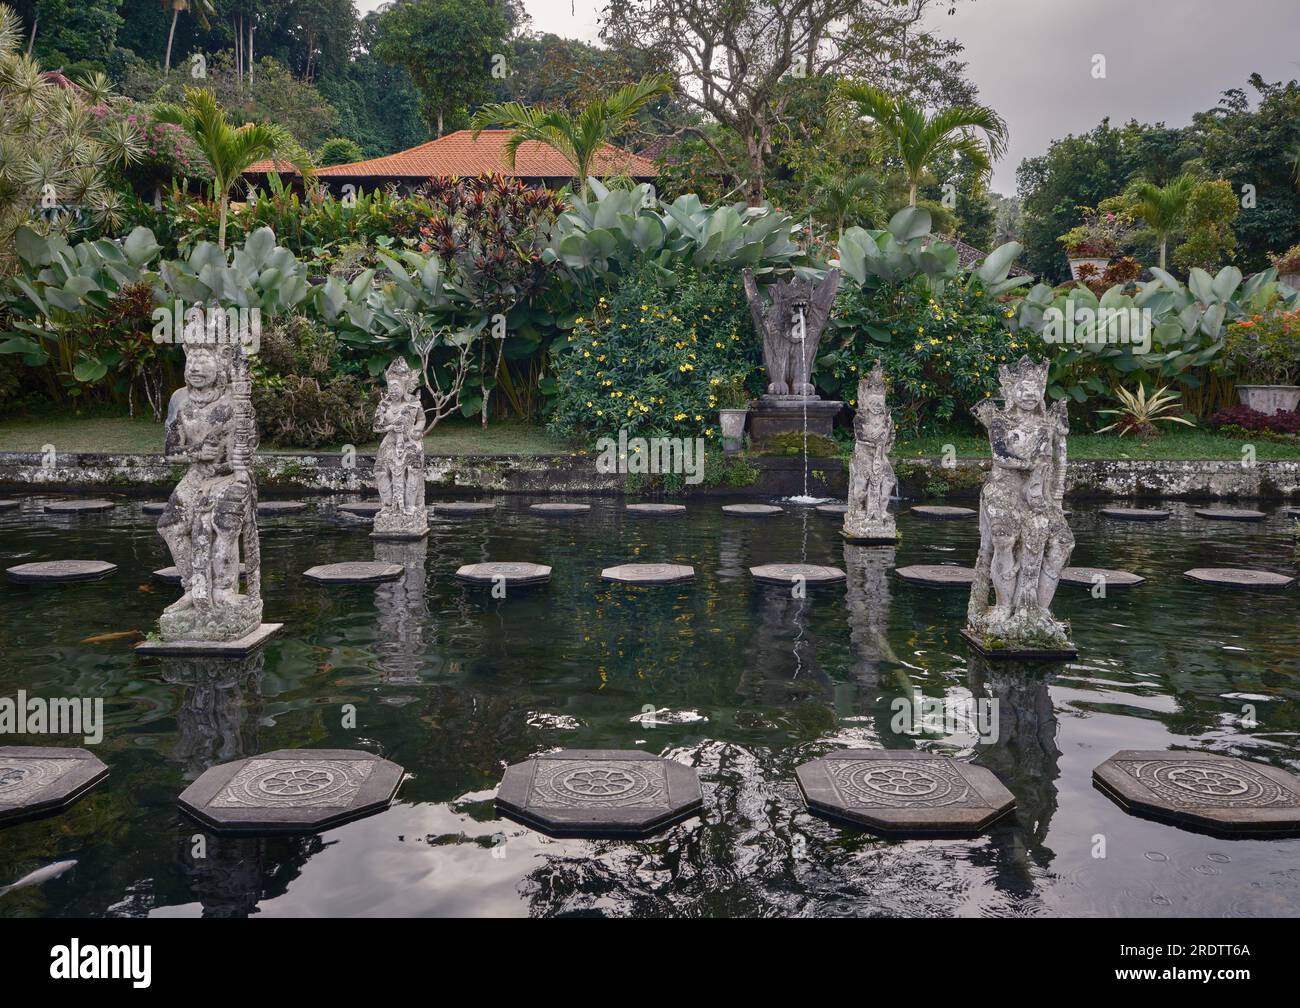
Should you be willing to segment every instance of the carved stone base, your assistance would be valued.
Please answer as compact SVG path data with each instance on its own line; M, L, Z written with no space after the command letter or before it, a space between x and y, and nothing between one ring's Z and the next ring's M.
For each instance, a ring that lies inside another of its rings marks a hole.
M261 600L239 595L234 603L220 606L206 605L175 611L165 611L159 618L160 636L164 642L191 641L227 642L241 639L253 632L261 623L263 607Z
M799 396L782 396L766 395L750 403L749 410L750 433L753 444L761 444L782 433L804 431L805 410L808 434L831 438L835 418L843 407L843 403Z
M178 640L172 641L145 641L135 647L135 654L142 656L152 656L242 658L260 648L283 627L282 623L259 624L252 632L237 640L223 641Z
M422 507L416 509L413 513L407 514L399 510L386 508L379 511L375 516L371 537L375 539L395 541L409 541L424 538L428 532L428 511Z
M839 533L846 542L857 545L895 545L900 540L896 530L881 529L873 531L855 530L851 532L847 529L842 528Z
M1068 640L1063 647L1043 648L1007 643L1004 647L1000 641L997 647L986 647L982 639L967 629L963 629L960 634L974 650L984 657L991 660L1042 661L1070 660L1078 657L1078 650Z

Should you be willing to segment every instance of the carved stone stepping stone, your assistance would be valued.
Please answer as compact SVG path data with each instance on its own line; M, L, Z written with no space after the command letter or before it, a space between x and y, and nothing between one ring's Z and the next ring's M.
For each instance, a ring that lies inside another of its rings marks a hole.
M499 813L555 837L646 837L695 814L702 805L702 793L695 769L639 750L565 750L548 753L507 768L494 802Z
M468 583L491 586L502 582L508 587L522 586L545 583L549 581L552 571L552 567L528 562L487 562L461 566L456 573L457 578Z
M761 504L731 504L722 506L723 513L734 516L756 518L767 517L782 513L784 509L778 506Z
M1196 568L1184 572L1184 576L1199 583L1238 588L1265 589L1282 589L1290 587L1295 581L1294 577L1268 571L1230 568Z
M1300 778L1284 770L1232 757L1197 752L1124 750L1116 753L1092 771L1094 784L1131 814L1156 819L1196 831L1223 836L1294 835L1300 833Z
M346 585L366 585L382 583L399 579L405 573L405 568L397 564L368 561L361 562L342 562L316 566L303 572L303 576L310 580L323 584Z
M835 516L842 516L846 514L848 510L848 504L840 504L830 503L815 506L815 510L820 513Z
M0 511L12 510L18 508L20 503L19 501L15 500L3 499L5 500L0 500Z
M377 502L354 502L339 505L337 510L343 513L365 517L372 517L380 511L383 506Z
M1264 512L1250 509L1216 508L1198 508L1193 511L1198 516L1210 520L1253 522L1264 520L1267 516Z
M64 514L90 513L110 510L116 506L113 501L98 499L58 501L46 504L44 509L47 513Z
M12 581L19 583L66 583L92 581L101 579L116 571L117 565L101 561L79 560L56 560L58 561L31 562L11 567L6 570L6 576Z
M1077 567L1067 567L1062 570L1059 584L1075 587L1093 588L1098 582L1099 576L1106 588L1120 588L1137 586L1145 582L1146 578L1124 570L1099 568Z
M179 796L178 802L187 813L219 832L267 833L272 832L315 832L387 808L395 794L404 772L402 767L368 752L356 750L331 750L285 749L223 764L207 770Z
M810 810L885 836L966 836L978 833L1015 807L1015 798L987 768L915 750L847 750L840 751L796 767L797 782Z
M1290 517L1300 518L1300 507L1294 506L1289 506L1284 509L1285 514ZM13 504L17 502L9 502Z
M929 505L911 506L909 513L924 518L943 520L953 520L974 517L978 514L976 510L964 507Z
M300 501L276 500L259 501L257 505L257 513L261 516L276 516L299 513L307 509L307 503Z
M154 515L161 514L166 508L167 502L145 502L141 505L141 509L144 514Z
M631 585L663 585L677 583L693 579L695 575L694 568L687 565L660 563L629 563L604 569L601 573L602 580Z
M1171 518L1171 512L1159 509L1137 508L1101 508L1100 514L1113 519L1131 521L1162 521Z
M758 583L789 587L800 582L810 587L835 584L846 581L846 572L835 567L800 563L759 565L750 568L750 574Z
M431 506L436 515L448 517L469 516L479 515L491 512L496 509L496 503L489 501L449 501L445 502L436 502Z
M134 650L137 655L152 657L195 657L242 658L256 651L283 628L284 623L262 623L245 637L229 641L167 640L148 639L137 645Z
M530 511L547 516L556 517L568 517L587 512L591 510L591 505L580 503L540 503L530 505Z
M687 510L686 505L666 503L633 503L626 506L625 510L629 515L643 517L660 517L684 515Z
M0 746L0 823L38 815L63 808L73 802L109 774L107 766L87 750L80 748L17 746Z
M155 579L169 583L178 584L181 582L181 576L177 567L170 566L153 571L152 575ZM241 577L245 576L247 572L246 564L241 563L239 568Z
M931 587L948 588L969 588L974 580L974 568L952 565L913 565L895 569L895 573L906 581Z

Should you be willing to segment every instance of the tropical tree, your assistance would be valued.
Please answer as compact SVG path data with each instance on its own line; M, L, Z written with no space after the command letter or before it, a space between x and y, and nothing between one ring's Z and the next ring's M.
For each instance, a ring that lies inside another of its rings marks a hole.
M210 91L190 88L186 90L185 105L165 104L154 107L154 118L159 122L176 124L191 138L207 158L212 168L214 196L220 201L219 247L225 248L230 191L241 176L251 165L259 160L281 154L290 156L296 145L289 133L277 124L248 124L234 127Z
M169 72L170 68L173 44L179 13L183 10L188 11L192 10L201 27L206 31L209 27L208 15L215 14L215 10L212 0L161 0L164 8L170 8L172 16L168 37L164 62L164 72Z
M1169 239L1182 225L1188 202L1196 186L1195 178L1187 174L1182 174L1164 186L1160 186L1146 179L1135 179L1128 189L1128 210L1132 216L1143 221L1154 232L1159 248L1159 267L1164 270L1167 265L1167 251Z
M989 107L976 104L958 104L928 115L921 105L902 95L895 96L869 84L845 81L839 84L832 99L832 111L869 120L881 131L902 163L909 184L909 205L916 206L918 185L926 168L932 164L952 161L955 156L964 155L976 171L985 176L991 169L992 161L1004 152L1008 134L1007 125L1000 115Z
M496 103L482 107L470 122L476 138L484 129L494 126L505 126L513 131L504 149L510 168L514 170L517 151L524 142L536 140L560 152L573 168L583 197L587 195L587 182L598 156L606 144L623 129L638 111L654 99L672 93L672 78L666 74L654 74L588 103L575 115L562 110L526 105L516 102Z
M845 178L834 175L819 175L814 178L814 196L811 209L814 216L835 228L838 238L842 238L848 217L853 217L855 221L875 226L876 221L884 216L883 187L879 179L872 173L864 172Z

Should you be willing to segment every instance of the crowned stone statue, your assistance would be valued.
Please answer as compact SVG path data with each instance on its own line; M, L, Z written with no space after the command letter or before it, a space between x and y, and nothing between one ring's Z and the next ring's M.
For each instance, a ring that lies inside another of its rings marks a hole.
M980 544L968 609L967 639L983 652L1058 652L1073 655L1067 625L1053 618L1049 608L1075 543L1063 512L1067 457L1068 414L1064 400L1045 406L1046 366L1023 357L1014 367L1000 366L1001 401L986 399L971 410L988 432L992 456L992 471L981 493L979 514Z
M256 518L257 488L251 463L257 440L247 356L239 343L188 339L182 343L185 354L184 387L174 393L169 404L164 453L167 462L186 466L186 472L173 491L158 522L158 531L166 543L180 575L183 597L165 609L159 620L161 642L237 642L261 629L260 552ZM246 572L246 594L240 594L241 552Z
M888 508L897 483L890 456L895 442L895 428L886 403L886 384L879 361L869 376L860 379L857 394L857 411L854 421L855 444L851 461L847 505L842 534L849 542L891 544L897 541L897 531L894 517Z
M378 539L409 540L423 538L428 532L428 522L425 504L425 474L423 441L426 419L417 389L420 378L403 357L397 357L386 371L386 391L377 408L373 429L383 437L375 462L374 472L381 508L375 515L373 537Z

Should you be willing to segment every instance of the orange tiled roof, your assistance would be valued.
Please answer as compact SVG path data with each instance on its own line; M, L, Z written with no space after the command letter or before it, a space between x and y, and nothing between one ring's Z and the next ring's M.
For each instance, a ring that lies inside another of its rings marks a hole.
M485 130L474 140L471 130L460 130L401 152L354 163L317 169L318 177L421 179L436 177L469 177L494 173L523 178L573 177L573 170L563 156L547 145L534 141L526 141L518 149L514 172L509 169L504 153L504 146L511 130ZM607 143L595 160L594 175L628 174L634 177L655 177L659 171L653 161ZM260 161L246 169L248 173L264 173L272 171L290 174L294 171L282 162Z

